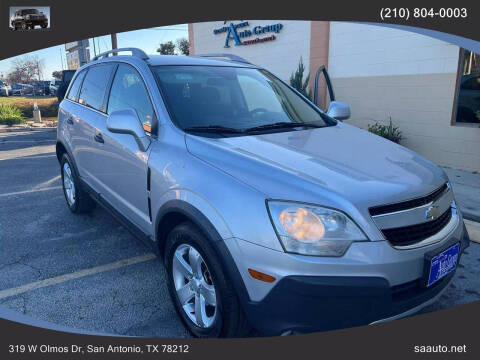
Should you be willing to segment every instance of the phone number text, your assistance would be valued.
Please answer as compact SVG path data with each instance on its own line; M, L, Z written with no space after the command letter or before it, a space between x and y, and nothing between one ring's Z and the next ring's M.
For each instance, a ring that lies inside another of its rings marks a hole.
M409 20L411 17L416 18L444 18L463 19L468 17L468 12L467 8L437 8L439 9L431 8L413 8L413 9L402 7L396 8L381 8L380 13L380 18L384 21L390 19L400 19Z

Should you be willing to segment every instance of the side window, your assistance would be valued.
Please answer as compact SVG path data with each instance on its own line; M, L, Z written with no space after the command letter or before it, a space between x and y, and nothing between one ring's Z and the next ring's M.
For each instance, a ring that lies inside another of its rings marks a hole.
M69 99L77 102L79 97L78 96L80 87L85 76L86 72L86 70L84 70L80 73L79 73L72 85L68 94L67 97Z
M79 98L79 102L82 104L100 111L104 111L103 106L103 102L106 88L110 78L113 65L111 64L103 64L90 67L84 79Z
M112 86L108 103L108 113L118 110L129 108L133 108L136 112L142 124L145 131L151 132L151 128L153 115L153 109L146 89L142 79L136 70L129 65L121 64L118 68Z

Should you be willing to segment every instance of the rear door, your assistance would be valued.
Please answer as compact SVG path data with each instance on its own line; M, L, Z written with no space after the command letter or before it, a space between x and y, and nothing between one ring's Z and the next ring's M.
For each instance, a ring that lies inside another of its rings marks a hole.
M132 222L148 234L151 232L151 222L148 204L147 183L147 167L148 157L151 147L145 152L140 151L134 137L128 134L111 133L103 122L101 130L104 142L96 164L95 173L102 187L101 192L104 198ZM135 68L127 64L119 64L112 83L107 106L107 113L128 108L134 109L147 134L150 134L153 120L155 115L148 91L140 74Z
M71 137L75 161L81 178L97 191L100 189L98 175L95 171L99 153L102 151L101 132L99 129L103 129L106 119L105 105L106 99L107 87L110 81L114 64L109 63L96 65L89 67L82 84L78 97L78 104L80 104L67 122L71 128Z

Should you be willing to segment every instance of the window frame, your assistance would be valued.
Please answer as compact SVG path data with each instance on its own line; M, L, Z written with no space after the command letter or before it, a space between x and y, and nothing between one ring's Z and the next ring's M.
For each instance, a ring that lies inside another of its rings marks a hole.
M116 64L109 62L101 62L103 63L94 64L87 67L87 73L86 73L79 90L77 103L89 109L96 111L105 115L107 115L106 110L106 94L109 93L109 87L112 80L112 77L116 70ZM106 84L102 100L100 104L100 110L86 104L80 103L80 95L86 78L91 68L100 66L112 66L111 72ZM72 77L71 86L74 80ZM78 75L79 74L75 75L75 80ZM70 90L70 84L69 87Z
M156 111L152 97L148 88L146 85L145 79L141 72L138 68L131 64L126 62L117 61L113 61L108 63L114 63L115 67L112 73L112 75L108 84L107 89L105 101L105 113L108 117L108 104L110 99L110 95L117 72L120 65L124 65L131 68L138 74L147 95L148 100L152 109L152 120L151 131L149 132L145 130L145 133L150 136L157 137L158 131L158 118L156 114Z
M82 88L83 84L84 81L89 69L89 67L83 69L77 73L75 75L72 79L68 89L67 90L65 97L66 99L76 103L80 104L78 101L81 88ZM80 74L84 72L85 72L85 74L83 78L77 91L76 96L77 100L76 101L69 98L71 90L72 87L74 83L80 75ZM55 81L57 80L53 80L54 84L52 85L56 86ZM50 84L51 86L51 81Z
M463 75L462 72L462 67L465 57L465 53L464 49L460 47L459 52L459 56L457 68L457 73L455 85L455 90L454 95L452 113L450 126L454 126L461 127L476 128L480 128L480 124L476 123L458 122L456 121L458 108L459 96L461 88L461 80Z

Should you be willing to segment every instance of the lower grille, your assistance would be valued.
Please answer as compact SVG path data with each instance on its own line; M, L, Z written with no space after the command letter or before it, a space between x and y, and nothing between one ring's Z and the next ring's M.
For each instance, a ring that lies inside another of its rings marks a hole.
M450 206L442 215L440 215L437 219L420 224L396 228L385 229L381 230L386 239L394 246L408 246L419 242L441 231L449 222L452 216L452 211Z

